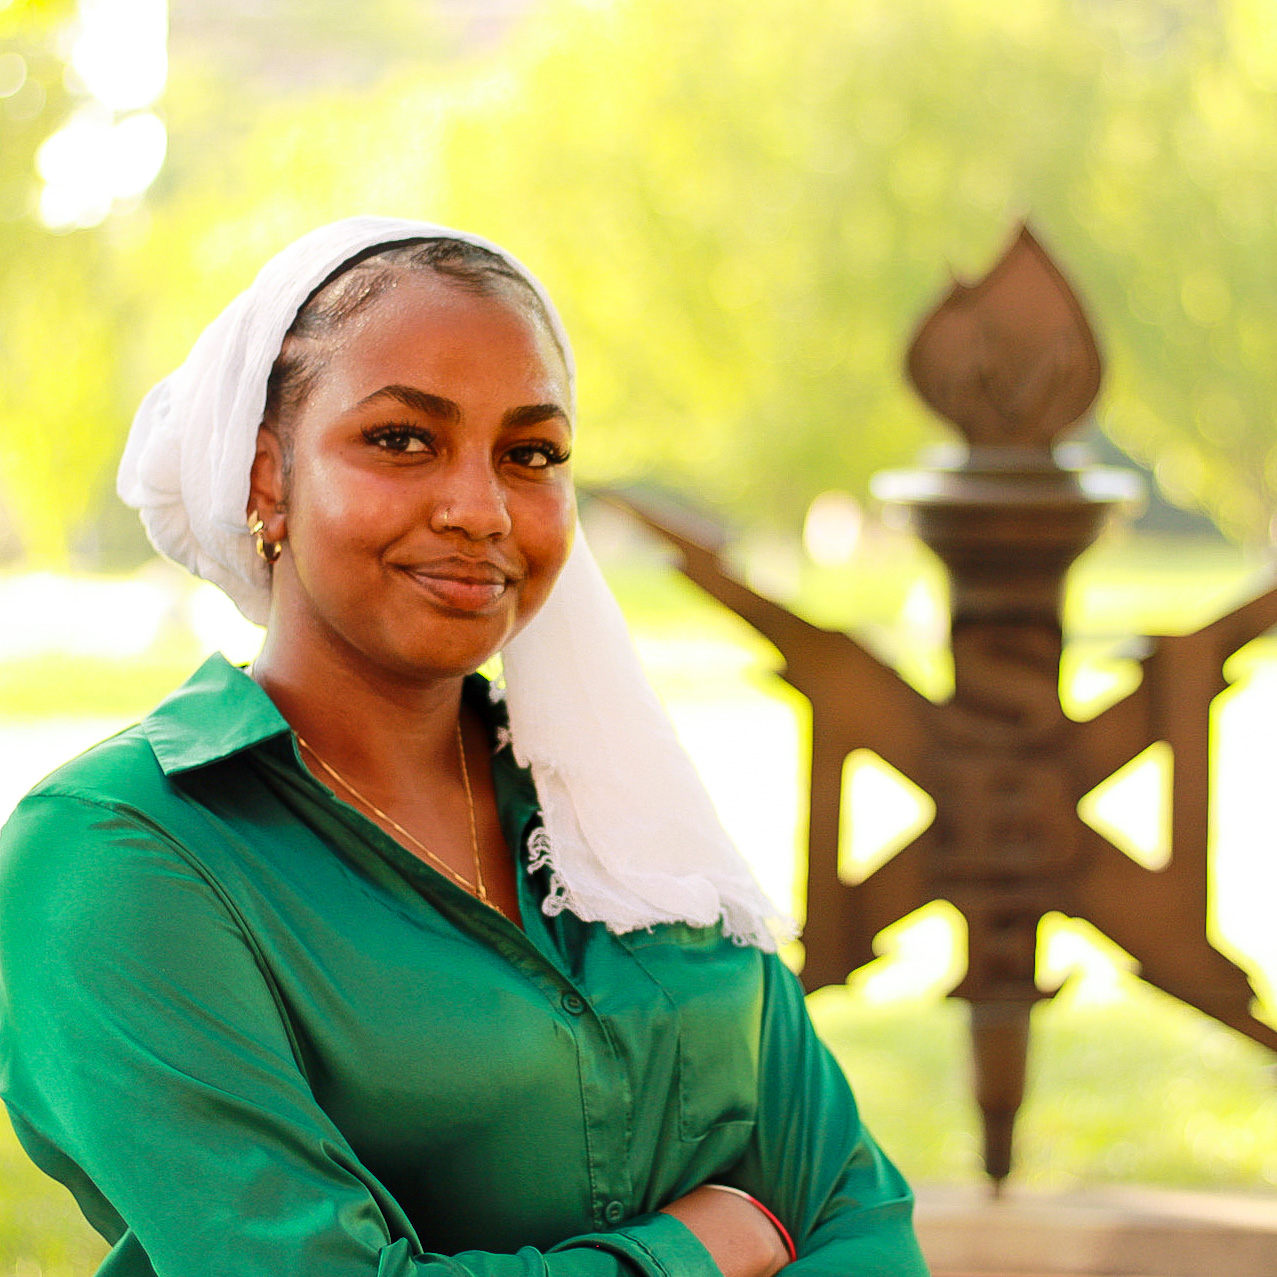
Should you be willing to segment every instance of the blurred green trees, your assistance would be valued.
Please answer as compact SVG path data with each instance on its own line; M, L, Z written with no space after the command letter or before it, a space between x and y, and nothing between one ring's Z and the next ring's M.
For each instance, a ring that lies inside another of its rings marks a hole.
M17 0L0 11L0 258L0 486L9 517L21 530L21 545L32 559L58 561L66 557L68 531L87 516L89 497L120 435L106 369L100 334L109 321L114 299L96 314L86 306L84 283L93 272L98 245L84 239L58 240L42 231L33 219L37 183L33 162L38 145L68 110L62 63L55 50L57 31L75 9L72 0ZM50 472L51 451L42 435L69 430L65 477ZM92 389L82 398L77 376L66 378L57 370L72 364ZM92 431L77 428L97 419ZM92 433L105 445L94 449Z
M758 0L746 8L723 0L539 0L496 45L422 19L398 0L363 7L357 43L326 7L287 41L289 6L275 5L274 49L239 77L232 37L213 10L176 0L168 113L170 160L146 207L94 229L56 238L11 215L0 227L5 304L0 319L0 497L29 557L64 556L101 514L131 406L273 249L324 219L367 210L451 220L504 242L543 277L563 308L580 359L583 479L657 478L750 521L795 525L812 496L829 486L861 491L874 469L909 461L935 432L897 373L913 322L947 284L947 268L976 275L996 257L1015 219L1026 214L1087 298L1110 364L1100 421L1120 445L1151 462L1171 498L1210 510L1234 536L1266 540L1277 471L1271 412L1277 378L1276 254L1277 12L1268 0L985 0ZM12 149L5 131L5 207L29 206L31 141ZM331 29L336 75L316 33Z

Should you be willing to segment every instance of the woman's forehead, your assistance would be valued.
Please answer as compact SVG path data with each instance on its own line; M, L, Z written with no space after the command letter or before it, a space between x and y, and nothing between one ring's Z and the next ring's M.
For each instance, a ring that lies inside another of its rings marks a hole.
M323 397L324 387L339 394L376 388L380 378L398 382L422 377L464 382L481 378L490 385L503 385L509 390L540 388L539 400L549 393L566 403L570 390L567 369L556 339L538 312L515 284L483 292L437 275L415 272L400 277L336 335L316 382L315 395Z

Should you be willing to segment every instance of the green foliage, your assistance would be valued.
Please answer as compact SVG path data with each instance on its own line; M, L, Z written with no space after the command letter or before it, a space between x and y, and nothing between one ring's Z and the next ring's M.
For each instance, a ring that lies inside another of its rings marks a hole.
M120 382L106 371L120 367L126 357L122 349L129 306L128 292L113 277L113 262L104 235L35 236L27 233L28 251L10 260L7 281L10 299L0 320L0 476L5 503L21 535L31 564L63 565L69 557L69 539L103 496L102 485L118 458L121 441L119 426L129 410L120 400Z
M129 302L112 283L107 244L98 236L55 237L33 222L39 189L33 161L39 144L63 122L71 107L57 45L59 28L75 10L71 0L19 0L0 11L0 50L16 88L0 101L0 290L6 301L0 313L0 507L8 513L31 563L65 564L73 531L102 497L103 478L120 448L120 409L110 372L118 362L121 322Z
M651 471L756 519L794 521L816 490L832 485L861 489L873 469L910 458L929 429L895 372L912 323L942 283L946 260L981 261L1006 231L1006 196L998 183L970 182L972 199L951 200L951 181L972 162L950 151L963 132L963 61L1001 62L1006 38L998 7L973 27L966 6L940 3L846 5L810 0L799 15L790 4L765 2L727 16L713 6L682 7L659 1L599 8L562 4L550 22L569 36L532 45L520 74L479 108L457 114L445 151L451 209L546 265L581 352L583 408L595 430L582 438L586 474L612 479ZM1022 59L1015 73L1029 84L1043 69Z
M1216 9L1186 4L995 3L973 7L962 0L913 0L908 4L770 0L730 13L668 0L597 7L565 0L524 48L524 62L477 107L454 115L446 152L450 207L543 264L563 299L582 354L582 401L596 428L582 448L588 474L655 471L754 517L795 519L815 491L834 484L861 491L874 468L909 459L930 431L896 374L911 327L942 286L946 263L972 274L990 264L1014 217L1027 212L1090 299L1114 369L1104 418L1124 445L1153 460L1174 499L1206 505L1236 534L1263 535L1277 466L1265 417L1273 399L1271 151L1273 48L1271 9L1243 0Z
M0 223L0 273L12 302L0 333L7 383L0 397L0 489L30 553L61 556L104 497L131 406L273 249L325 218L377 210L453 220L507 243L544 277L567 316L581 364L581 477L598 481L654 476L752 524L795 525L813 494L832 485L862 493L873 470L910 461L939 432L901 382L898 369L914 323L946 286L946 268L977 275L994 260L1017 217L1027 214L1087 298L1109 360L1101 422L1119 443L1151 462L1172 498L1210 510L1237 537L1265 540L1277 469L1268 416L1274 397L1274 151L1277 21L1268 0L1134 0L1118 5L1088 0L906 0L762 0L747 7L665 0L542 0L499 49L461 57L462 36L397 0L362 7L356 32L341 5L277 6L248 30L279 56L241 47L227 25L175 15L167 167L144 210L58 241L24 222ZM20 145L4 144L0 188L11 209L30 206L32 149L57 121L58 67L48 29L24 36L48 63L49 105ZM304 9L305 40L285 38Z
M67 110L67 96L62 83L63 66L52 45L53 16L58 10L31 12L31 6L12 5L0 11L0 54L8 55L5 89L13 89L0 103L0 281L6 277L8 264L33 251L45 236L20 220L34 209L36 181L32 160L39 143L60 123Z

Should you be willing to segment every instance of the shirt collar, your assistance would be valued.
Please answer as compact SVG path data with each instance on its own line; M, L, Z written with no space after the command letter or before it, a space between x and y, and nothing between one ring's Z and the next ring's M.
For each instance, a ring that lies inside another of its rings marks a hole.
M243 668L231 664L219 651L210 658L140 724L165 775L173 775L212 763L274 738L286 735L291 729L270 698ZM464 694L487 724L498 751L510 748L504 705L492 698L487 680L476 674L465 679Z
M265 692L242 669L229 663L220 653L215 653L176 691L168 697L140 724L165 775L171 775L209 764L289 731L289 726Z

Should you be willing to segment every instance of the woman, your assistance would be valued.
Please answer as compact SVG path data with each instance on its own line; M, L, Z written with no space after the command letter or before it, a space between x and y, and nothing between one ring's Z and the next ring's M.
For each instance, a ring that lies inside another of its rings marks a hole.
M213 658L147 719L54 774L25 799L0 840L0 1084L17 1132L36 1163L66 1184L114 1249L100 1272L112 1277L485 1275L768 1277L775 1272L902 1277L926 1273L911 1232L909 1191L863 1129L841 1073L812 1033L795 980L775 958L769 906L729 843L637 664L615 607L573 526L571 350L537 281L493 245L428 224L364 218L325 227L286 249L202 336L185 364L147 396L125 450L120 486L160 550L222 586L268 636L250 671ZM501 651L506 703L474 671Z

